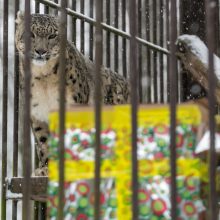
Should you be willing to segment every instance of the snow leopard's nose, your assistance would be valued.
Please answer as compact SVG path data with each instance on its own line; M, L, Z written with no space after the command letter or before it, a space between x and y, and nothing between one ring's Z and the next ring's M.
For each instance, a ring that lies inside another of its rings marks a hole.
M45 55L47 51L43 49L39 49L35 50L36 54L40 56L41 56Z

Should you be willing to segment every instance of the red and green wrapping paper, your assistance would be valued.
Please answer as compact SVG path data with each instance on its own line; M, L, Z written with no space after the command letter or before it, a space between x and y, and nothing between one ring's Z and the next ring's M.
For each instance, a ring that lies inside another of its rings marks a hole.
M139 191L138 195L139 203L139 219L142 220L148 219L153 220L171 219L170 214L170 187L169 150L169 111L168 107L158 107L152 108L140 107L138 114L138 150L139 172ZM101 169L101 173L102 179L100 188L101 192L100 205L101 203L101 219L106 220L113 220L131 219L131 141L130 110L129 106L116 106L114 107L104 108L102 116L101 151L102 164ZM78 220L90 220L94 219L94 147L95 135L93 108L81 108L67 113L66 121L65 144L65 206L64 208L65 220L77 219ZM178 194L177 199L179 220L198 220L201 212L204 211L204 206L200 196L200 185L202 177L206 181L207 166L195 157L194 151L196 143L197 131L201 119L201 115L198 106L178 106L177 119L178 123L176 129L177 136L176 141L176 146L178 158L177 163L177 182ZM50 118L50 128L51 132L49 141L50 147L48 198L48 219L55 220L57 216L58 194L58 131L58 113L51 113Z

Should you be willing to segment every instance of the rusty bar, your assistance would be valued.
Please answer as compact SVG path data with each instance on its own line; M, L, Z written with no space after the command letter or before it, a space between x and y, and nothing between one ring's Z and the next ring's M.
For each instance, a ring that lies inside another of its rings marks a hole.
M137 121L138 99L139 101L138 94L138 66L137 68L138 63L137 59L138 51L136 39L137 31L137 10L136 1L134 0L130 0L129 2L129 6L130 28L131 37L130 44L130 73L131 95L131 114L132 118L131 122L132 126L132 218L133 220L137 220L138 218L138 171L137 150Z
M74 17L72 17L72 40L75 45L76 45L76 18ZM72 8L75 12L76 8L76 0L72 0Z
M151 78L151 55L150 50L147 46L146 50L147 48L147 75L148 79L147 79L149 83L148 82L147 89L147 101L149 102L153 101L151 99L151 84L150 86ZM150 41L150 9L149 0L146 0L145 3L146 19L146 40L149 41Z
M101 24L103 17L103 1L101 0L96 0L96 18L97 22L96 23L95 42L96 46L95 53L96 78L95 91L95 127L96 131L95 160L95 182L94 186L95 200L95 220L99 220L100 218L100 186L101 178L100 174L101 158L101 153L100 148L101 140L100 136L101 132L101 102L102 98L101 87L101 67L103 60L102 56L103 52L103 32Z
M90 36L89 40L89 44L90 42L89 47L89 56L92 61L93 59L93 47L94 49L93 45L94 39L93 31L94 29L93 24L90 24L89 33L89 38ZM90 17L93 18L93 17L94 12L93 14L94 1L92 0L90 0Z
M31 147L30 126L30 101L31 93L30 89L31 79L30 53L31 49L30 32L31 32L30 27L31 23L30 6L30 0L25 0L25 12L24 16L25 34L24 38L25 44L24 68L25 75L24 78L25 85L24 86L24 138L23 159L23 172L24 180L26 184L23 188L23 193L22 214L22 218L23 220L27 220L31 219L30 204L30 186L31 164Z
M111 58L110 51L111 39L111 35L110 31L106 31L106 66L109 67L111 66ZM110 12L111 14L110 0L106 0L106 22L109 26L110 24L110 19L111 21Z
M217 220L217 203L216 180L216 162L215 139L215 118L216 110L215 112L216 100L215 96L216 84L216 79L214 71L214 59L213 54L215 50L216 44L215 25L212 25L215 23L216 9L216 1L205 0L205 4L206 12L206 17L207 43L209 50L208 58L209 66L209 72L208 76L209 84L209 90L208 94L209 104L209 120L210 138L210 142L209 165L209 200L210 212L209 219L216 220Z
M65 96L66 92L65 83L65 77L66 59L65 55L67 40L67 13L66 15L67 0L61 0L61 11L60 18L59 31L60 47L59 68L59 101L60 99L59 106L59 190L58 194L59 198L58 209L58 220L63 220L64 218L64 211L63 213L64 207L64 171L65 173L64 164L64 159L65 161L64 154L65 149L64 142L65 120Z
M143 73L142 64L142 45L140 44L138 48L139 52L138 61L139 80L139 96L140 100L139 100L142 104L143 100L142 87L142 71ZM138 35L141 39L142 37L142 0L138 0Z
M2 179L1 192L1 219L6 219L6 210L7 206L6 201L6 190L5 179L7 175L7 132L8 124L7 122L8 118L7 114L8 108L8 61L8 0L4 0L3 13L3 64L3 100L2 105L3 103L2 110L2 174L1 181Z
M118 60L119 56L118 49L118 36L116 33L114 36L114 69L117 73L118 71ZM115 14L114 13L115 20L114 18L115 28L118 28L118 24L119 10L119 0L115 0L114 3L114 8Z
M175 54L176 49L175 44L175 42L177 38L177 9L176 0L171 0L170 2L171 6L170 21L170 34L169 32L170 38L170 48L171 54L169 58L170 67L169 71L170 75L170 155L171 153L170 158L171 180L170 191L171 193L171 219L173 220L177 220L177 205L176 200L177 196L176 181L176 114L177 92L177 62Z
M123 37L122 40L122 54L123 70L123 75L126 79L127 75L127 45L126 38ZM126 31L126 0L122 0L121 8L122 14L122 30L125 31Z
M164 61L163 56L164 56L161 52L160 54L160 64L159 62L160 68L160 102L163 103L164 101L164 77L163 73L164 69ZM164 5L163 0L160 0L160 31L159 29L160 33L160 46L163 47L164 45Z
M158 75L157 64L157 52L155 51L153 51L153 84L154 98L154 102L157 103L158 101L158 84L157 79ZM156 46L157 42L157 21L158 23L157 16L157 1L155 0L153 2L153 13L152 11L153 15L153 42Z
M18 174L18 141L19 121L19 61L18 52L15 45L14 54L15 54L14 59L14 109L13 116L14 114L13 129L13 177L16 177ZM12 220L16 220L17 218L17 202L16 200L12 202ZM19 0L17 0L15 3L15 12L14 16L16 17L17 13L19 9Z
M80 38L81 36L80 41L80 49L83 54L84 54L85 50L85 24L84 20L81 20L80 23ZM84 0L80 0L80 13L84 14L85 4L84 5Z

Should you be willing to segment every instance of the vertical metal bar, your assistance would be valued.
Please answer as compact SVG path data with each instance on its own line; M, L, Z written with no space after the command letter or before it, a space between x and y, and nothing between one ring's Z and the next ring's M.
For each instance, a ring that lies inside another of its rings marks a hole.
M39 209L39 203L40 202L36 201L34 203L34 220L38 220L39 219L38 215Z
M188 74L187 73L182 66L180 75L181 83L181 90L180 97L182 102L186 101L188 96L188 94L186 93L190 92L190 89L189 91L188 86L190 82L188 78L189 78ZM189 25L187 23L185 20L185 13L190 11L185 8L186 2L186 0L181 0L183 1L180 1L179 5L180 17L179 15L180 30L180 34L184 34L184 27ZM187 5L190 7L191 7L188 3Z
M190 0L181 0L180 3L180 33L183 34L191 34L199 36L202 40L205 40L205 35L206 31L205 24L205 16L206 16L204 12L205 10L205 1L203 0L192 1ZM184 101L195 98L195 95L192 95L190 86L194 83L195 80L190 77L190 74L187 74L187 71L183 69L181 73L181 78L182 78L181 82L182 88L182 93L181 97L183 101ZM199 93L198 96L202 96L203 95L201 94L205 92L203 90L200 95Z
M176 49L175 44L175 42L177 38L177 13L176 0L171 0L170 3L171 3L170 32L170 48L171 54L169 58L170 68L169 70L170 74L170 153L171 153L170 157L171 179L171 184L170 188L171 194L171 218L172 220L176 220L177 218L177 207L176 200L177 196L176 183L176 114L177 92L177 62L175 54Z
M34 203L34 220L38 220L39 218L39 210L40 202L36 201ZM35 167L34 167L35 169L38 168L39 163L39 159L37 153L37 149L34 143L35 151L34 159L35 165L34 163ZM40 7L40 3L36 0L35 1L35 13L39 13ZM36 143L36 140L35 141Z
M204 12L205 8L205 1L203 0L192 1L190 0L182 0L180 1L181 17L181 22L180 24L181 32L185 34L191 34L199 36L202 40L205 40L205 34L206 31L205 26L205 16L206 16Z
M1 199L1 219L6 219L6 187L5 180L7 173L7 136L8 122L7 124L8 118L7 114L8 108L8 58L8 4L8 0L4 0L3 24L3 93L3 97L2 118L2 172Z
M85 24L83 20L81 20L80 23L80 33L81 39L80 43L81 41L80 48L81 51L84 55L85 48L84 50L85 44ZM80 0L80 11L83 15L84 13L84 7L85 9L84 4L84 0Z
M170 1L172 0L166 0L166 23L167 39L167 49L170 50ZM170 100L170 79L169 68L170 70L169 56L167 56L167 66L168 64L167 69L167 92L168 90L167 98L167 102L171 101Z
M49 14L49 6L48 5L44 5L44 12L45 14Z
M34 219L36 220L41 219L45 219L46 217L45 218L46 213L46 209L44 208L45 204L40 202L35 201L34 204ZM37 1L35 1L35 13L39 13L40 9L40 3ZM37 151L35 151L35 166L38 167L39 160L37 155ZM49 14L49 6L45 5L44 6L44 12L45 14ZM55 10L55 15L59 14L58 13L58 10ZM54 0L55 3L58 3L58 0Z
M39 220L40 205L40 202L36 201L34 203L34 220ZM35 168L36 170L39 166L39 159L37 153L37 149L35 145L36 145L36 141L35 139L35 143L34 145L35 149L35 153L34 158L35 162L34 166L35 164Z
M159 63L160 67L160 102L163 103L164 101L164 74L163 76L164 72L164 61L163 57L164 57L163 53L160 52L160 65ZM164 5L163 0L160 0L160 45L161 47L165 46L163 45L164 41Z
M126 38L122 38L122 52L123 68L123 76L126 77L127 77L127 47ZM122 30L125 31L126 31L126 0L122 0L121 11L122 9Z
M139 79L139 94L140 102L143 102L142 85L142 70L143 72L142 67L142 46L140 43L138 49L139 50L138 63ZM142 0L138 0L138 35L141 39L142 37Z
M18 141L19 121L19 61L18 52L15 45L14 54L15 54L14 57L14 110L13 115L14 113L13 130L13 177L16 177L18 174ZM17 200L16 200L12 202L12 220L16 220L17 218ZM19 0L17 0L15 3L15 18L19 9Z
M138 51L136 39L137 33L137 10L136 1L134 0L130 0L129 2L129 6L130 28L130 32L131 36L130 43L130 73L131 95L131 110L132 118L131 122L132 126L132 218L133 220L137 220L139 215L138 208L138 171L137 150L137 121L138 99L139 101L138 94L138 69L137 64L138 66L137 59Z
M148 102L151 102L151 87L150 83L151 79L151 55L150 50L147 46L147 74L148 80L149 84L148 82L147 94ZM149 0L146 0L145 5L146 3L145 7L146 13L146 40L149 41L150 41L150 11Z
M31 219L30 206L30 186L31 164L32 163L31 156L31 147L30 126L30 99L31 93L30 89L31 79L30 53L31 49L30 32L31 19L30 12L30 0L25 0L25 13L24 17L25 33L25 47L24 66L24 70L25 74L24 79L25 83L24 88L24 138L23 159L23 171L25 186L23 189L23 197L22 214L22 218L23 220L27 220Z
M46 208L46 203L36 201L34 205L34 220L46 220L46 210L47 206Z
M100 175L101 157L100 146L101 140L100 136L101 132L101 102L102 98L101 87L101 66L103 61L102 57L103 51L103 31L101 25L101 23L103 19L103 1L101 0L96 0L96 30L95 35L96 39L95 42L96 46L95 53L96 77L95 92L95 118L96 138L96 142L95 163L95 185L94 183L95 190L94 188L95 196L95 220L99 220L100 218Z
M34 220L38 220L39 218L39 212L40 206L40 202L36 201L34 203ZM36 145L36 140L35 138L35 142L34 147L35 147L34 162L34 167L35 165L34 169L38 168L39 164L39 159L37 153L37 149L35 145ZM40 7L40 3L36 0L35 1L35 13L39 13Z
M109 67L111 66L111 60L110 51L111 39L111 35L110 31L107 31L106 34L106 66ZM110 25L110 19L111 7L110 0L106 0L106 23Z
M157 51L154 50L153 53L153 79L154 101L156 104L158 101L158 93L157 91L158 87L157 78L158 74L157 67ZM153 43L156 44L157 44L157 1L155 0L153 2Z
M59 10L55 9L55 15L58 15L58 11ZM58 3L58 0L54 0L55 3Z
M47 209L47 204L43 202L41 202L35 201L34 206L34 220L46 220L46 215L47 211L46 213Z
M72 20L72 40L75 45L76 45L76 18L73 17ZM72 0L72 8L75 12L76 8L76 0Z
M114 53L114 69L117 73L118 71L118 37L116 33L114 36L114 46L115 44ZM115 27L118 28L118 24L119 10L119 0L115 0L114 2L115 10L114 9L115 13L115 17L114 21L115 23Z
M35 1L35 13L39 13L40 9L40 3L36 0Z
M46 215L47 211L46 213L47 208L47 204L42 202L40 204L39 202L38 215L38 219L41 220L46 220L47 219Z
M61 0L61 6L60 23L59 27L60 47L59 68L59 79L60 83L59 86L59 101L60 99L59 106L59 157L59 190L58 194L59 198L58 209L58 220L63 220L64 218L64 186L64 171L65 173L64 166L64 142L65 120L65 95L66 91L65 84L65 77L62 77L65 75L66 61L65 53L66 49L67 39L67 33L66 29L67 25L67 13L66 15L67 0Z
M89 42L90 40L89 53L90 59L93 60L93 43L94 39L93 34L93 29L94 29L92 24L90 24L89 35L90 39ZM93 8L94 4L93 0L90 0L90 17L93 18Z
M219 0L218 0L216 4L217 4L216 9L216 13L217 11L216 16L216 37L217 41L216 44L216 48L215 52L219 57L220 55L220 32L219 34L220 28L219 29L220 23L220 19L219 21L220 17L220 13L219 15L220 9L220 4Z
M215 113L216 100L215 96L216 84L216 80L214 72L214 61L213 52L214 54L216 44L215 25L212 25L215 23L216 9L216 1L205 0L206 14L206 18L207 42L209 50L208 58L209 64L209 75L208 73L209 87L208 97L209 99L209 119L210 139L210 143L209 166L209 181L210 179L209 190L210 194L209 198L210 210L210 214L209 219L216 220L217 220L217 204L216 181L216 162L215 139Z

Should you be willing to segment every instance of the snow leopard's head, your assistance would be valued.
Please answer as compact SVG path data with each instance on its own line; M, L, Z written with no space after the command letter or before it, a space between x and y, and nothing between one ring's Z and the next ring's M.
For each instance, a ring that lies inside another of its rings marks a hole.
M32 62L36 65L44 65L48 60L57 58L59 54L59 44L58 27L58 23L55 17L49 15L43 14L32 14L31 17L31 56ZM25 36L24 19L24 17L23 13L19 12L18 12L16 22L16 35L15 40L17 49L18 49L20 56L24 56L25 48L25 44L24 40Z

